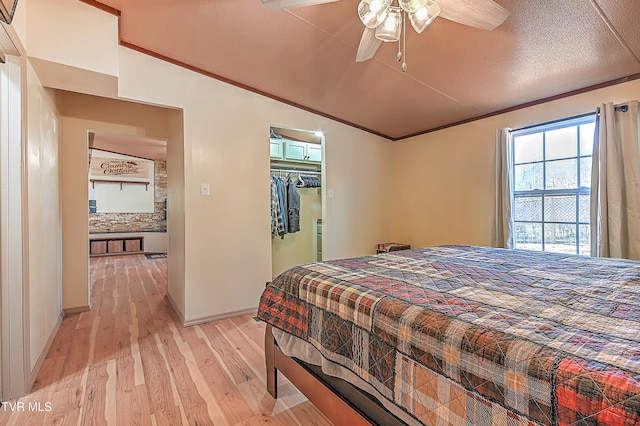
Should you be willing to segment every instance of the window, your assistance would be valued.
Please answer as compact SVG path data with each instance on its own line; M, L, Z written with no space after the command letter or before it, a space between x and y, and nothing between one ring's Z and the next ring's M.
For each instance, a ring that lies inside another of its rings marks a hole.
M590 200L591 166L595 124L595 115L584 117L556 122L515 131L513 135L514 177L514 207L513 216L515 224L514 240L516 248L566 253L590 255Z

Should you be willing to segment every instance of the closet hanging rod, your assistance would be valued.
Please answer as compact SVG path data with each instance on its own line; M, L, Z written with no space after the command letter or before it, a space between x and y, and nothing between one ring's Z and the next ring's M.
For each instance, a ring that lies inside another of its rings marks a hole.
M289 169L271 168L270 171L272 173L295 173L305 175L305 174L310 175L321 175L320 171L303 170L297 169Z

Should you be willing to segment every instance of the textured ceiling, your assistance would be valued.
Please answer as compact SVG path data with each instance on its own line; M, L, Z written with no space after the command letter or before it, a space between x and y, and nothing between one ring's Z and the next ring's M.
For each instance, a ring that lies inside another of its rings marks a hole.
M484 31L439 18L420 35L407 28L407 72L403 73L396 59L397 44L384 44L372 60L356 64L355 57L363 27L357 16L357 0L349 0L288 10L267 10L260 0L102 0L103 4L121 11L120 38L123 44L200 70L205 73L386 137L398 139L574 91L627 77L640 78L640 2L633 0L496 0L512 14L494 31Z

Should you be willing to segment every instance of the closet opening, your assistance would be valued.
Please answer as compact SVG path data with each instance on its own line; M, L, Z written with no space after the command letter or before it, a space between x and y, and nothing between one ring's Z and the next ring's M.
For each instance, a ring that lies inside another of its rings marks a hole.
M324 152L324 135L319 132L272 126L270 130L270 173L272 274L273 278L293 266L323 260L323 208L322 179Z

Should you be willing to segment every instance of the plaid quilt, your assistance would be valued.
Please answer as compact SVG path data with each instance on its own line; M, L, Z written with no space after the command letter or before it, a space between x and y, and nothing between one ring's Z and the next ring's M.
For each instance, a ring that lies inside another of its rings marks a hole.
M326 358L352 371L417 420L430 426L467 424L488 425L640 425L640 263L626 260L593 258L538 252L465 246L442 246L296 266L272 280L261 296L258 318L312 344Z

